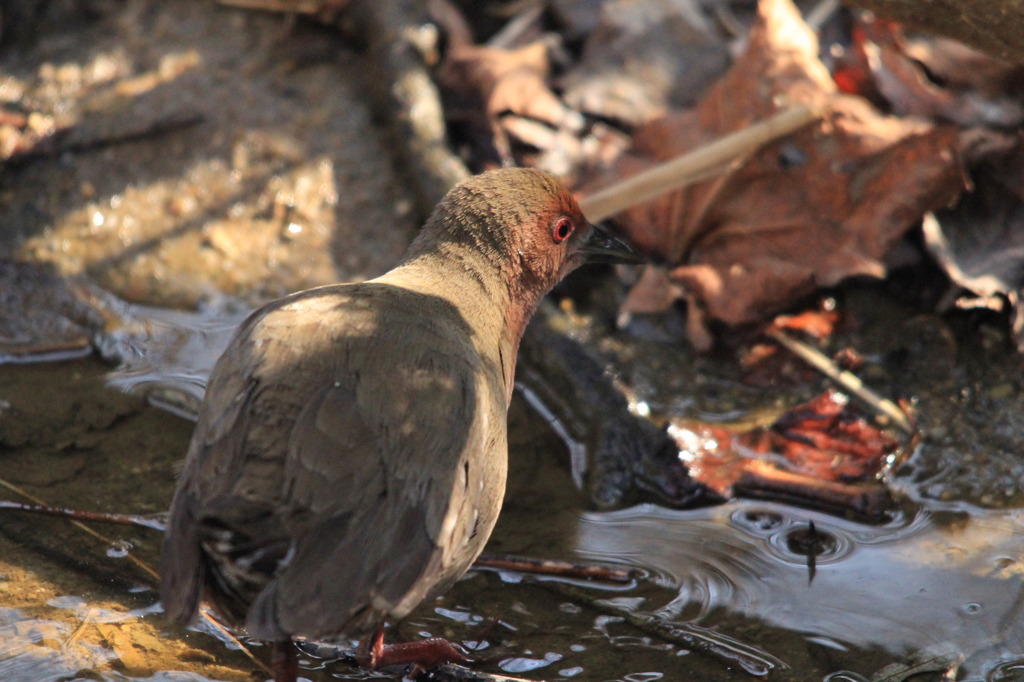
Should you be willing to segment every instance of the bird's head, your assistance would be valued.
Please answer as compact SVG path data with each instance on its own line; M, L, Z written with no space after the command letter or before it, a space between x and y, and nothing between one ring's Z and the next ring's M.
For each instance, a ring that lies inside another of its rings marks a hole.
M577 267L587 262L641 262L642 258L631 248L605 231L588 222L572 194L552 176L534 169L511 168L491 171L473 177L454 187L438 206L417 241L440 244L442 249L456 254L461 250L494 265L511 287L530 289L542 294Z

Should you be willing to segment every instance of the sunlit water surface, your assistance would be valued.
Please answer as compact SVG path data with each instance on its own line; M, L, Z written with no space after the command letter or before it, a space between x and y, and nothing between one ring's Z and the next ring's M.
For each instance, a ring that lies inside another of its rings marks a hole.
M611 513L581 515L576 550L588 560L644 567L654 579L672 587L676 597L662 604L643 605L669 619L682 618L699 623L720 608L754 618L778 628L792 631L823 647L882 649L898 660L923 652L951 664L961 658L959 679L988 679L1024 659L1024 595L1021 591L1021 556L1024 549L1024 515L1020 511L959 513L922 511L875 528L803 510L762 503L741 502L706 510L681 512L646 505ZM811 520L826 547L810 569L807 555L792 549L794 533L805 533ZM785 661L785 651L773 652Z
M494 665L506 673L537 679L650 680L664 679L743 680L762 672L777 680L863 681L868 680L940 680L947 671L958 680L987 681L1024 679L1024 625L1020 558L1024 549L1024 512L926 503L895 515L886 525L868 526L789 506L741 501L708 509L681 511L646 505L604 513L583 511L566 462L558 460L558 439L549 433L512 451L513 463L544 453L543 461L528 465L513 490L492 544L501 551L636 568L642 577L625 587L578 584L597 603L587 603L552 589L559 581L526 578L514 573L474 572L434 604L424 605L400 627L401 637L444 635L477 647L490 646L480 632L490 622L512 641L514 650L494 654ZM250 678L236 647L222 637L191 637L189 644L219 658L229 653L236 675L205 677L184 661L179 669L127 675L119 671L117 646L78 636L83 624L138 620L174 639L182 634L164 629L152 585L132 598L148 605L109 612L79 597L57 596L38 609L0 606L0 680L147 679L158 681ZM124 363L105 380L122 390L140 391L161 406L186 415L201 397L204 377L245 311L235 311L226 323L223 310L197 316L129 308L123 315L142 321L107 337L104 354ZM722 650L738 651L733 666L696 655L683 646L622 623L621 609L696 633ZM304 674L314 680L374 677L336 662L333 650L310 646L303 660ZM100 504L122 511L117 491L96 491ZM809 554L806 541L813 522L815 549ZM172 444L172 458L181 457L185 443ZM141 541L154 554L159 538ZM116 548L107 548L110 562L118 559ZM532 429L550 431L536 418Z

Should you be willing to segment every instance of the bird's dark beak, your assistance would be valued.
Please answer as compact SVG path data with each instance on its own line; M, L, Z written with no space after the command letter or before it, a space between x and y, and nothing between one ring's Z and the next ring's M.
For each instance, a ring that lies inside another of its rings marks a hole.
M585 255L585 263L623 263L638 264L647 260L644 256L606 230L594 224L590 224L589 231L579 251Z

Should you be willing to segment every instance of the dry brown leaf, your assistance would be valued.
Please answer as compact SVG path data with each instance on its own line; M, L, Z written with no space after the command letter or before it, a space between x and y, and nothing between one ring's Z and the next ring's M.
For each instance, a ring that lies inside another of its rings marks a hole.
M629 238L644 250L672 264L671 281L684 286L692 320L705 327L690 329L691 339L705 346L707 318L734 325L762 320L822 286L831 286L853 275L883 276L882 257L927 210L951 205L965 186L955 130L882 115L861 98L841 94L819 58L817 40L790 0L763 0L745 52L694 111L671 116L649 124L636 135L632 152L621 158L610 174L622 178L764 118L786 105L807 104L825 111L823 122L760 150L730 172L620 214L619 219Z
M957 131L945 128L913 133L911 124L901 126L902 139L887 140L881 135L871 138L871 125L865 121L866 104L844 98L834 104L830 117L834 132L801 134L790 143L806 161L793 169L779 169L777 160L758 155L732 177L718 204L710 208L702 223L710 228L689 244L688 263L672 270L672 279L697 295L710 316L731 325L757 321L821 287L832 286L853 275L885 276L882 257L927 210L950 205L964 185L956 154Z
M672 433L684 454L692 477L726 498L742 494L830 509L836 512L850 511L875 515L888 500L885 489L876 479L899 445L898 441L865 420L842 394L829 390L781 415L771 426L736 432L715 424L701 423L674 426ZM870 499L869 507L857 508Z
M1024 119L1024 108L1017 85L1022 69L979 53L949 40L939 43L919 41L914 45L917 56L911 54L900 26L894 22L869 18L860 21L854 31L855 43L851 51L857 54L874 87L897 115L912 115L953 122L964 126L985 125L1001 127L1017 127ZM926 72L918 57L930 58L934 68ZM943 79L942 85L932 80L929 73Z
M567 102L577 110L636 126L664 113L668 108L692 106L710 84L725 71L730 61L727 46L710 25L698 0L666 2L662 0L611 0L601 3L598 16L588 34L581 58L560 80Z
M664 311L675 301L681 297L682 293L677 286L673 284L664 268L652 265L648 265L643 271L640 278L631 288L626 298L620 306L620 313L638 314L657 313Z
M958 90L968 90L975 89L985 94L1004 94L1013 89L1019 94L1019 88L1015 88L1024 76L1024 65L1001 60L950 38L921 35L915 35L908 38L905 47L907 55L920 63L936 78L946 86Z
M489 129L496 149L504 162L512 157L506 136L517 132L516 125L502 126L502 118L508 114L546 124L555 129L579 129L583 123L580 115L567 107L548 87L549 64L546 41L538 40L522 47L513 49L456 43L449 51L439 72L439 80L447 92L456 99L456 114L477 127Z

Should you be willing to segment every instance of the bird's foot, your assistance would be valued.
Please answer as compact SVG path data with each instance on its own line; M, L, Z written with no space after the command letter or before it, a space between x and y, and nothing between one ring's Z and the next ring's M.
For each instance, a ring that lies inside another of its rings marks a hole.
M274 682L296 682L298 674L298 665L294 643L290 639L285 641L274 642L272 646L271 667L274 678Z
M454 663L471 664L476 662L458 647L446 639L437 637L411 642L406 642L386 645L383 640L385 632L381 629L363 642L357 654L357 661L361 667L369 669L381 668L394 665L413 664L423 669L428 670L444 663Z

